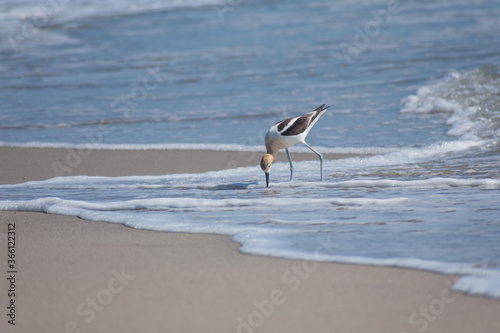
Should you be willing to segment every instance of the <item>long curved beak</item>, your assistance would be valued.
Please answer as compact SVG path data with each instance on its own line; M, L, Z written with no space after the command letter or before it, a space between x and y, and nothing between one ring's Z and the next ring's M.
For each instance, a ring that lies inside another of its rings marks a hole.
M269 173L265 173L266 179L266 187L269 187Z

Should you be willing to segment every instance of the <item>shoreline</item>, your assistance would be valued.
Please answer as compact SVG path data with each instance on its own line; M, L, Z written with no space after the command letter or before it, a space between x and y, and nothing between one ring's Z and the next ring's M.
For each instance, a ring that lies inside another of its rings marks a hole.
M81 175L114 177L136 175L156 175L186 173L199 173L232 168L254 166L259 169L260 160L264 152L241 151L178 150L114 150L96 149L84 150L69 148L0 147L0 184L6 184L19 183L32 180L42 180L60 176L72 176ZM317 160L317 156L313 152L301 153L293 153L293 161ZM360 156L356 154L328 154L323 154L325 159L337 159ZM276 162L288 162L284 152L277 155Z
M117 224L85 221L75 217L37 213L0 211L0 244L6 244L9 224L15 224L17 272L15 284L17 295L16 331L77 332L107 332L119 330L123 332L193 331L210 332L302 332L309 330L316 332L495 332L500 330L500 301L455 293L450 290L457 276L397 268L294 260L241 254L236 243L228 236L201 234L170 233L133 229ZM258 165L261 153L243 152L180 151L120 151L96 150L69 165L73 169L66 175L121 176L213 171L229 167ZM0 184L7 184L56 177L52 166L54 162L66 163L71 150L52 148L22 148L0 147ZM15 330L4 315L0 325L2 332ZM316 155L295 153L294 160L316 159ZM0 289L0 301L7 306L7 287ZM350 157L325 154L328 159ZM2 260L1 270L7 273L6 260ZM286 154L280 154L280 160L286 161Z

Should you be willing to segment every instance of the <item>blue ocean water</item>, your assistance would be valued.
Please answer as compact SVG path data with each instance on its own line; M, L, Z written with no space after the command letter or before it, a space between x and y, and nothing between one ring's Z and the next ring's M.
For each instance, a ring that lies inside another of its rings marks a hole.
M372 156L325 162L324 181L319 183L318 161L295 162L294 182L288 182L288 164L273 165L272 186L267 190L259 166L206 173L150 177L59 177L44 181L0 186L0 209L38 211L79 216L85 219L113 222L153 230L232 234L243 252L294 258L397 266L468 275L454 286L459 291L500 298L500 155L500 1L473 0L445 1L320 1L226 1L222 0L154 1L113 0L103 3L92 0L40 2L15 0L0 3L0 145L10 146L115 148L119 149L188 148L264 151L263 138L268 128L278 120L310 111L323 103L331 106L311 131L307 142L322 152L356 152Z

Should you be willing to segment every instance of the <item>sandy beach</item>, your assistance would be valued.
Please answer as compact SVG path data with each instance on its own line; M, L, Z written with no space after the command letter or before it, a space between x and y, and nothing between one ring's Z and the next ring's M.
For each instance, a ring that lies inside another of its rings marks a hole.
M306 332L454 332L500 332L500 301L454 293L449 289L458 277L404 269L300 261L245 255L238 252L238 244L225 236L165 233L137 230L115 224L84 221L78 218L37 213L0 211L0 231L2 284L0 290L0 299L4 313L0 322L0 332ZM77 175L120 176L199 172L259 164L260 153L193 151L126 151L13 148L1 147L0 152L0 183L5 184L52 178L61 173L66 176ZM7 235L10 225L15 225L16 253L16 271L14 280L10 282L7 264ZM15 326L8 323L9 290L14 286L16 296ZM294 160L316 159L315 154L294 154ZM337 155L324 155L328 159L348 157ZM280 159L285 162L286 156L281 153Z

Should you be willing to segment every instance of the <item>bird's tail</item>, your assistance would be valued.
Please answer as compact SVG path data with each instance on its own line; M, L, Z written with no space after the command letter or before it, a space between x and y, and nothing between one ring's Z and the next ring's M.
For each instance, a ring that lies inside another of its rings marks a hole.
M322 105L311 112L311 113L315 113L314 114L311 119L311 123L309 127L310 128L312 127L319 118L329 107L330 106L327 106L325 107L326 104L324 104Z
M327 106L325 107L326 104L324 104L314 110L312 111L317 112L319 112L324 111L330 107L331 106Z

